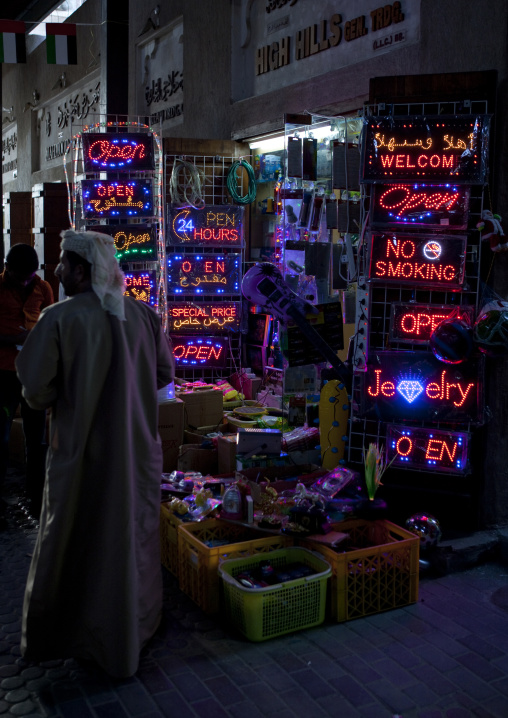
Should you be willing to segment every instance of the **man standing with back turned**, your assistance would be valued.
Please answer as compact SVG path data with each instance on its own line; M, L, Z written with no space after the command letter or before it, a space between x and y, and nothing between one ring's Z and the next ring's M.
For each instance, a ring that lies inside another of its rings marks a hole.
M124 279L116 260L113 238L100 233L63 231L60 261L56 271L69 299L44 311L20 353L16 366L26 400L35 408L51 408L50 437L40 528L28 577L23 610L21 650L26 659L38 661L71 656L95 662L113 677L128 677L136 672L142 647L156 631L161 617L162 595L159 537L160 488L162 453L158 430L157 389L169 384L174 374L174 357L158 316L149 306L124 296Z

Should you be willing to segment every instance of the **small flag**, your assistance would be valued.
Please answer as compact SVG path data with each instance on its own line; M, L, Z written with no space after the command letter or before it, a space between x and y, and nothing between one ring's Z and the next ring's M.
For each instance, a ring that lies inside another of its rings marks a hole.
M77 64L76 25L67 23L46 23L46 30L47 64L62 64L66 65Z
M0 20L0 63L26 63L26 51L25 28L25 23L21 21L4 20Z

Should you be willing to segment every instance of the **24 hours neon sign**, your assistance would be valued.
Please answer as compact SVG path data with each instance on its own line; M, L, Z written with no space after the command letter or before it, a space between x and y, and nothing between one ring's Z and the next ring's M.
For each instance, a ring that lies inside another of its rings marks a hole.
M456 432L439 429L416 428L393 424L387 426L387 461L392 462L395 467L407 469L418 469L441 473L464 474L468 468L468 457L469 435L464 432Z
M243 243L243 218L244 208L236 206L206 206L202 209L197 210L191 207L181 208L172 208L170 222L169 241L172 245L241 247Z

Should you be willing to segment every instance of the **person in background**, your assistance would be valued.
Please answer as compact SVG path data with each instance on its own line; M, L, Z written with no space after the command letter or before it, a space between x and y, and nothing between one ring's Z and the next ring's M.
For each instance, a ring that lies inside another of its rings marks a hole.
M50 284L35 274L39 266L38 256L34 248L26 244L14 244L5 258L5 268L0 277L0 491L3 489L8 465L9 454L8 449L12 424L16 411L20 405L25 444L26 462L26 491L31 513L38 519L40 511L44 478L46 445L45 410L33 410L22 397L22 388L15 369L15 360L21 347L36 323L42 310L54 303L53 293ZM0 497L0 527L5 528L7 524L4 515L5 505Z
M21 651L26 660L38 661L69 657L92 661L114 677L129 677L137 671L140 651L158 628L162 607L162 583L159 534L160 488L162 469L162 450L158 430L158 391L174 378L174 356L158 314L146 304L124 296L124 278L116 259L113 239L103 233L62 231L60 263L55 271L69 299L46 309L15 361L25 400L35 409L51 408L49 450L39 532L29 572L23 605Z

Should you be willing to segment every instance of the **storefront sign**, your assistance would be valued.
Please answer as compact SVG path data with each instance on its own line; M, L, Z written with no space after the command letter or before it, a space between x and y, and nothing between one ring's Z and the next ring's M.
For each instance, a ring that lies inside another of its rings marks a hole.
M459 308L455 306L444 306L407 303L395 303L391 305L390 330L389 338L393 341L415 344L428 342L434 330L443 320L455 315ZM474 308L470 306L460 307L460 314L467 317L472 322L474 314Z
M443 185L432 185L421 183L400 183L391 185L376 185L372 210L372 224L376 226L413 227L465 229L467 227L470 192L469 188L449 184Z
M84 218L102 218L111 217L118 218L141 217L150 217L154 215L152 184L151 180L127 180L123 181L91 180L83 180L81 184L83 212Z
M95 172L111 170L116 171L125 171L154 170L153 138L152 134L136 134L84 133L82 137L83 149L84 172Z
M17 130L17 126L15 123L9 130L2 134L2 180L4 184L17 178L17 147L18 143Z
M234 254L224 256L211 254L203 255L188 255L169 254L167 259L168 267L168 294L240 294L239 282L240 255Z
M464 432L455 432L438 429L410 428L410 427L392 424L387 427L387 462L393 462L393 466L397 468L429 470L428 471L461 475L465 473L468 467L468 455L469 435Z
M466 236L422 235L383 234L374 232L371 239L369 279L375 282L407 284L429 287L444 287L448 290L459 290L463 284L464 278L466 247Z
M205 302L200 304L189 302L176 302L168 304L168 319L170 332L185 333L223 333L229 331L237 331L239 328L241 312L241 303L221 301L216 303Z
M134 270L125 273L125 296L129 296L137 300L152 306L156 305L156 298L157 294L156 289L157 284L156 279L156 270L150 270L146 271L142 270Z
M239 247L243 245L243 220L244 208L237 206L222 206L207 206L198 210L191 207L181 208L174 208L170 209L168 241L170 245L218 246Z
M412 420L422 420L431 422L480 423L482 416L482 358L452 366L446 365L439 361L429 352L411 352L381 351L375 353L369 361L363 379L361 415L383 421Z
M223 368L226 363L228 348L228 342L227 338L218 338L190 337L172 336L173 352L177 367L190 367L194 366L203 367Z
M116 253L116 257L119 262L129 262L152 261L157 259L156 234L156 227L144 224L136 225L97 225L88 228L89 230L107 234L113 237L115 243Z
M490 119L487 115L478 116L392 117L367 117L362 144L362 178L364 182L398 182L402 180L450 182L468 184L480 184L484 182L487 168L488 139Z

